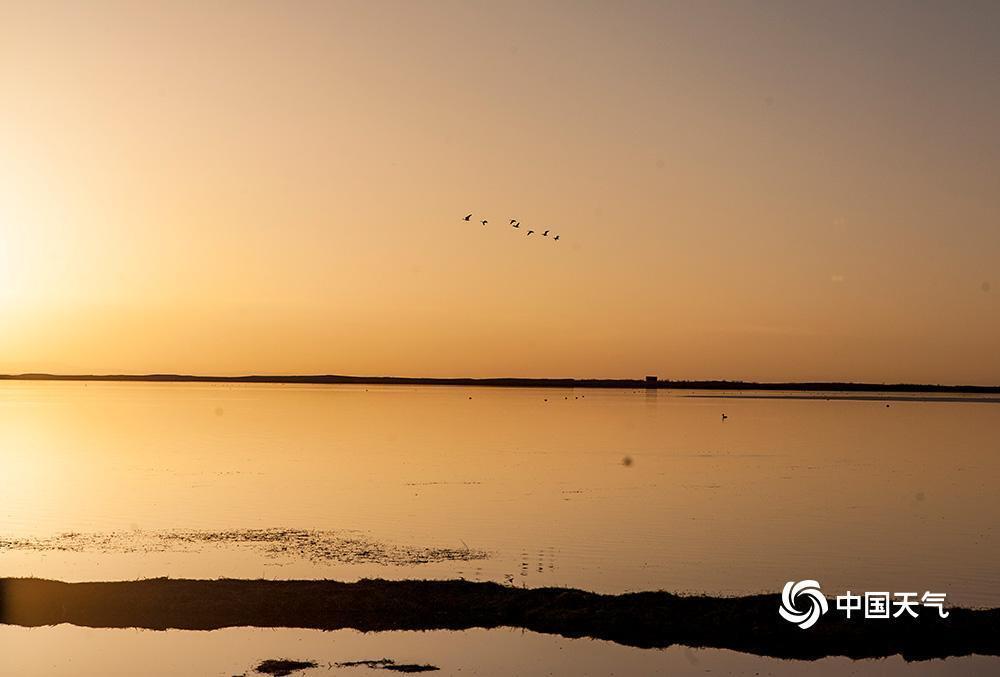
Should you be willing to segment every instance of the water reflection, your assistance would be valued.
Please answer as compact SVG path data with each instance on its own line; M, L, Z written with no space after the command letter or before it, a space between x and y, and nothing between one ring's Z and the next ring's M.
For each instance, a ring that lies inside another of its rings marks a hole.
M909 664L898 658L859 661L837 658L809 661L781 661L723 650L694 649L678 646L663 650L635 649L601 641L568 639L511 630L489 630L362 633L346 630L332 632L238 628L208 632L173 631L103 630L65 626L30 629L0 625L0 666L5 674L19 675L129 677L140 674L150 677L173 677L177 675L254 675L253 667L268 659L280 657L317 662L317 668L295 674L305 677L336 675L361 677L393 674L362 667L337 667L337 663L389 658L400 663L429 664L441 668L430 675L541 676L556 674L589 675L770 675L774 676L905 675L938 676L996 674L998 658L976 656Z
M423 387L33 383L0 383L0 539L47 539L66 532L97 533L278 529L358 532L371 541L411 547L487 551L489 559L408 563L312 561L220 545L195 552L114 552L0 549L0 573L71 580L124 579L142 576L319 578L461 577L536 586L556 584L605 591L648 589L741 593L777 590L786 579L818 578L830 594L847 589L941 589L956 604L1000 606L1000 542L997 537L1000 403L836 401L685 398L665 391L559 391Z

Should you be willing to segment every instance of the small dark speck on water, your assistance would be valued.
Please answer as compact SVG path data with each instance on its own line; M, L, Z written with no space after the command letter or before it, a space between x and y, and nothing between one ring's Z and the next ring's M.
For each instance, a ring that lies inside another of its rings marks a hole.
M622 460L622 464L626 467L630 467L633 463L633 459L629 456L625 456Z

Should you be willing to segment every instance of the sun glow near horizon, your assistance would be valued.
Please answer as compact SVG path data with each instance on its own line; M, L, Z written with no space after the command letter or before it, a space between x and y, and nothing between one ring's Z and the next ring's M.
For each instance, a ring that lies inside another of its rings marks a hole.
M1000 213L992 168L1000 161L1000 86L996 82L998 10L950 11L945 7L785 6L780 26L754 6L678 4L472 6L464 3L245 3L230 5L42 2L0 10L0 372L350 373L425 376L536 376L705 378L1000 383L1000 279L996 279ZM563 235L558 245L508 228L509 218ZM460 220L469 211L491 220L488 227Z

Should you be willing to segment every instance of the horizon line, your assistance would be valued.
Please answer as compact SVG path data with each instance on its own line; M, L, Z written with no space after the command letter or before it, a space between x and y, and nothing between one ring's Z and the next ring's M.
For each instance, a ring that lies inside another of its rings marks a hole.
M654 375L632 378L520 377L423 377L401 376L363 376L332 374L253 374L229 376L164 373L129 374L125 373L91 374L60 374L40 372L27 372L16 374L0 374L0 380L15 381L85 381L130 382L284 383L293 384L447 385L498 387L557 387L682 389L705 390L799 390L824 391L1000 393L1000 385L895 383L883 383L848 381L757 381L718 379L662 379Z

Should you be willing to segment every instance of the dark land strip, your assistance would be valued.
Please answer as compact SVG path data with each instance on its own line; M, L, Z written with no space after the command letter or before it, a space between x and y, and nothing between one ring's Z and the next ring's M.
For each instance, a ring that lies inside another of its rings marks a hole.
M1000 656L1000 609L979 610L951 608L948 619L939 619L935 610L923 608L917 620L906 616L885 620L848 619L833 609L806 631L778 617L779 597L771 594L740 597L679 596L664 592L604 595L573 589L552 588L524 589L491 583L419 580L399 581L367 580L351 583L329 581L209 580L156 579L122 582L68 583L36 579L0 579L0 623L32 627L68 623L85 627L208 630L230 627L280 627L330 630L350 628L362 631L422 630L512 627L568 637L590 637L635 647L660 648L676 645L728 649L777 658L814 659L830 656L869 658L901 655L909 661L975 654Z
M101 375L28 373L24 374L0 374L0 381L166 382L197 383L331 384L390 385L428 385L486 387L651 389L753 391L858 392L903 393L1000 394L1000 385L954 385L897 383L893 384L839 382L808 382L764 383L740 381L714 380L581 379L571 378L453 378L325 375L262 375L228 376L167 374L105 374Z
M693 398L718 399L753 399L776 400L820 400L843 401L906 402L941 402L964 403L1000 403L1000 397L981 396L971 397L940 395L923 396L923 394L887 393L864 395L866 394L821 393L777 394L749 393L741 393L735 394L686 394L682 397Z

